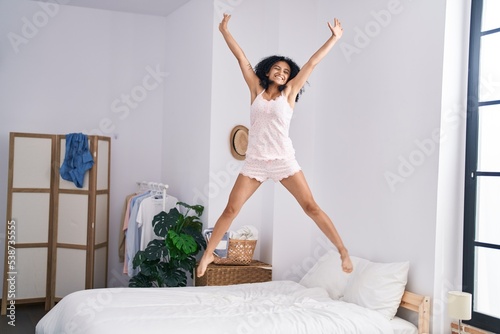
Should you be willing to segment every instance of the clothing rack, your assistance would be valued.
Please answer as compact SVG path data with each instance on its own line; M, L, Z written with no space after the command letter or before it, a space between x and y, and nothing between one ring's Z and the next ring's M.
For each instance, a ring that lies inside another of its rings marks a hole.
M138 185L140 190L150 190L162 195L163 203L163 211L165 211L165 203L167 196L167 189L170 187L166 184L154 182L153 182L140 181L142 182L137 182L137 186Z

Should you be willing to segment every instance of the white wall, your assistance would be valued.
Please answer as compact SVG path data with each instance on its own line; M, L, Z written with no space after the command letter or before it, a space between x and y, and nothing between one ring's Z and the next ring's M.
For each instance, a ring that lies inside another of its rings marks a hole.
M338 227L351 254L379 262L410 261L410 270L407 288L411 291L432 296L435 282L435 252L439 147L434 137L439 133L441 121L441 87L442 83L445 5L444 1L380 1L359 1L356 8L349 3L335 4L323 1L318 12L341 16L346 32L335 54L336 60L326 64L317 104L326 108L317 112L316 174L322 183L318 197L329 203Z
M212 15L213 7L210 2L201 0L193 0L166 18L166 25L161 42L166 44L166 70L169 74L168 78L165 83L164 117L162 130L163 134L163 150L157 154L161 157L162 180L170 185L169 192L180 200L189 204L203 204L208 209L207 204L203 200L203 196L198 195L208 182L208 168L210 149L210 121L212 85Z
M328 202L351 254L382 262L410 260L411 264L408 289L431 295L433 288L434 256L439 148L432 140L433 132L440 127L442 59L443 55L444 2L426 1L381 1L359 1L356 10L346 3L334 5L326 1L322 1L319 12L340 16L346 32L334 54L336 60L325 63L317 104L325 107L317 113L316 174L321 175L322 185L319 196ZM388 182L387 175L391 175L398 182ZM351 47L357 49L355 53L348 53ZM410 166L407 173L402 164ZM429 143L428 149L422 147Z
M209 175L210 133L210 116L212 64L212 15L213 7L210 2L201 0L193 0L168 16L163 41L167 47L166 56L166 68L169 75L166 81L164 93L165 99L163 109L164 109L162 149L159 153L162 162L161 167L162 181L170 186L168 192L179 200L191 205L200 204L206 207L201 221L206 221L208 205L202 192L204 187L208 182ZM188 276L188 286L192 279Z
M155 181L161 179L164 87L165 79L160 75L156 81L158 87L147 91L147 96L137 95L149 71L165 71L165 45L164 40L165 18L64 6L53 7L49 10L50 16L38 3L29 1L1 1L0 6L0 60L0 111L1 115L0 132L0 217L0 233L4 237L8 166L8 132L27 132L64 134L72 132L81 132L101 134L112 136L109 276L110 285L122 285L128 282L121 274L122 266L118 262L118 234L125 195L136 190L136 181ZM17 34L23 42L14 48L7 37L9 33ZM129 95L132 108L121 102L122 94ZM0 264L4 259L4 238L0 242ZM150 88L155 84L155 80L147 79ZM30 30L29 24L24 22L31 22L35 28Z

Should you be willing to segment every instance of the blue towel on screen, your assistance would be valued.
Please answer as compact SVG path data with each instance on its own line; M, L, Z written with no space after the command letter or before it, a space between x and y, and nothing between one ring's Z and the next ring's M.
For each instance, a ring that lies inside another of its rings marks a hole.
M66 148L64 161L60 168L60 174L62 178L68 181L72 181L78 188L82 188L85 174L87 170L93 167L94 161L92 155L89 150L88 145L88 139L87 135L80 133L72 133L66 135Z

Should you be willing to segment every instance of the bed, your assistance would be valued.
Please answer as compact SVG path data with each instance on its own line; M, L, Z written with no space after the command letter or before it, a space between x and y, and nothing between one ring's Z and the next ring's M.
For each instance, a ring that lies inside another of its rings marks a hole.
M385 300L381 305L373 304L373 299L362 295L363 300L372 304L367 306L349 299L349 287L359 288L353 280L358 276L347 276L346 284L341 298L332 298L332 288L327 286L318 286L316 273L324 274L316 265L299 282L283 280L259 283L224 286L187 287L179 288L114 288L86 290L75 292L65 297L39 321L36 327L36 334L61 333L81 333L90 334L115 332L120 333L215 333L219 334L270 333L315 333L350 333L415 334L429 333L429 298L403 290L393 314L387 314L388 308L379 308L388 305ZM418 313L418 326L395 315L399 306ZM356 262L355 271L362 272L363 264ZM322 263L329 265L329 260Z

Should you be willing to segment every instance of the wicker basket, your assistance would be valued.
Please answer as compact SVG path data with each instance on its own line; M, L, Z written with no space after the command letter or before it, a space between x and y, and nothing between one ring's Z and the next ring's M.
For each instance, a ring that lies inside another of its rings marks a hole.
M245 265L249 265L252 261L255 248L257 240L246 240L232 239L230 238L229 240L227 256L226 258L215 256L214 261L215 264Z
M205 273L202 277L195 277L195 286L217 286L239 284L250 283L267 282L272 280L272 266L266 263L254 260L250 264L245 266L237 265L218 265L213 263L209 264Z

